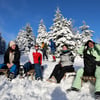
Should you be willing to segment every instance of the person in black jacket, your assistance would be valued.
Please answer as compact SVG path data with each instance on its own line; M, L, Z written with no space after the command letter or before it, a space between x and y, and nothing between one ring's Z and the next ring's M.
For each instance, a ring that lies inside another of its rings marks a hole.
M14 78L15 78L19 71L20 61L20 52L18 48L18 47L14 41L10 41L10 43L9 43L7 51L5 52L4 59L4 63L2 64L0 64L0 69L9 69L8 77L13 79Z

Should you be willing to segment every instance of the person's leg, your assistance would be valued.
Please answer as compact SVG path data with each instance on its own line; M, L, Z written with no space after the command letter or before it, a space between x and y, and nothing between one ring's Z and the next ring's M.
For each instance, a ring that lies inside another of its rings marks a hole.
M36 75L35 73L35 79L42 78L40 79L44 78L42 76L42 72L40 64L34 64L35 71Z
M17 75L18 70L17 65L14 64L9 70L8 75L8 79L9 77L10 81L16 77Z
M45 55L43 51L43 60L45 60Z
M44 55L48 61L48 57L46 52L45 50Z
M10 69L10 73L14 73L15 77L17 74L17 66L14 64Z
M67 72L75 72L75 70L72 64L71 66L67 66L65 70Z
M55 50L51 50L53 61L56 61L55 52Z
M53 61L56 61L56 58L53 54Z
M24 64L24 73L27 73L31 68L32 64L29 62L28 62Z
M0 64L0 69L7 69L7 68L6 64Z
M58 74L56 76L57 83L61 83L60 82L63 77L65 73L65 71L61 69L58 71Z
M46 52L46 58L48 61L48 57Z
M56 76L56 75L58 71L59 69L60 71L61 64L57 64L53 70L49 78L53 77L51 76Z
M95 88L95 92L100 92L100 67L98 66L96 66L95 76L96 78Z
M66 72L74 72L74 68L71 66L64 66L66 67L61 67L57 77L57 83L60 83L61 80L64 76Z
M72 88L81 89L81 77L83 76L83 72L84 72L83 68L82 68L78 70L74 81L72 85Z

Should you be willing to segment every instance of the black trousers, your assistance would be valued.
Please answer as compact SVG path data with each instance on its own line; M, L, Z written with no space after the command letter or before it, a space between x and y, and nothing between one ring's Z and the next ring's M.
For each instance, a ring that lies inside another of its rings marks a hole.
M43 54L43 60L45 60L45 56L47 60L48 58L47 53L45 49L42 50Z
M49 78L51 78L53 75L56 79L58 84L59 82L60 84L61 79L63 78L65 73L68 72L74 72L74 70L73 65L69 66L67 66L61 67L61 64L57 64L54 69Z

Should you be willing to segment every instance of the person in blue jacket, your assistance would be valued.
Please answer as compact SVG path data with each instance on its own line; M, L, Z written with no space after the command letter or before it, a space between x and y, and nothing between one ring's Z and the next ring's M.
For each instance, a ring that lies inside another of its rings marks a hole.
M53 55L52 58L53 56L53 61L56 61L56 57L54 56L55 54L56 49L56 45L54 41L51 39L50 38L49 43L50 41L49 46L51 50L51 54Z

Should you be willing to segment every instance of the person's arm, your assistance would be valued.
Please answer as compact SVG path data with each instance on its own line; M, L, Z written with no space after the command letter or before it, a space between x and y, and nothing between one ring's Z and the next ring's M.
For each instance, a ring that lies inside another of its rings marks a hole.
M97 48L99 55L100 53L100 44L95 44L96 50Z
M12 64L7 63L7 67L10 68L14 65Z
M4 64L10 63L9 62L9 54L7 50L4 55Z
M77 52L78 54L83 55L84 47L85 46L83 46L79 48Z

